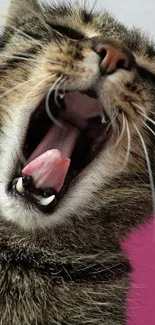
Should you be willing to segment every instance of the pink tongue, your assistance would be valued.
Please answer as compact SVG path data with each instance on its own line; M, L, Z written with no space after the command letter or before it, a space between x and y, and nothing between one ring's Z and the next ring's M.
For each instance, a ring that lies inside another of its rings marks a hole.
M60 191L64 183L70 164L70 157L74 149L79 133L78 129L63 121L59 121L62 125L61 129L59 125L53 125L28 160L28 164L24 168L22 171L23 174L32 176L35 187L38 188L45 189L51 187L55 189L58 193Z

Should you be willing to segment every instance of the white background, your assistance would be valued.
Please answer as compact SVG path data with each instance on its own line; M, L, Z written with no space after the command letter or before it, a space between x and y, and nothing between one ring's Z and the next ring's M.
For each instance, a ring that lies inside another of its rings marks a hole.
M108 10L115 15L118 19L124 23L129 26L134 26L132 25L142 28L144 32L145 30L152 38L153 36L155 40L155 0L101 0L87 0L91 5L92 3L97 2L96 8L104 8ZM0 0L0 14L4 14L6 12L9 1L10 0ZM82 3L85 0L80 0L78 1ZM51 0L44 0L45 2L49 2ZM2 23L3 19L0 19L1 24ZM70 0L70 2L74 2L74 0ZM24 1L25 0L21 0L21 2ZM54 1L57 2L57 0Z

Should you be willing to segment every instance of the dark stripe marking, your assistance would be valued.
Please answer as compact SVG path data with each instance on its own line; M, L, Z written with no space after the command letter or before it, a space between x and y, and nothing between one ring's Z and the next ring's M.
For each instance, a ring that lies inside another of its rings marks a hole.
M150 81L148 80L151 80L154 84L155 82L155 74L152 73L152 72L145 68L140 66L137 66L137 69L140 76L146 80Z

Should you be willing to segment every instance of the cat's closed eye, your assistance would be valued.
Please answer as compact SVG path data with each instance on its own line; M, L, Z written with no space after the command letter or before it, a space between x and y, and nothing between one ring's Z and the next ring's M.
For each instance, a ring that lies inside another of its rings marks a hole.
M84 35L78 31L77 31L74 29L67 26L63 26L59 25L50 24L50 28L51 27L56 31L64 36L68 37L68 38L76 40L80 40L84 39Z

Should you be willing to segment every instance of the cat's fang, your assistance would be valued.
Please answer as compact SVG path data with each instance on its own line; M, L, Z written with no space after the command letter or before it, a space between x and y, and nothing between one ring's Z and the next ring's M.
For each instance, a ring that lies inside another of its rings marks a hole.
M100 117L103 118L101 120L102 124L105 124L106 122L105 116L104 115Z
M24 193L25 190L23 184L23 179L24 178L20 177L17 182L16 184L16 188L17 192L21 193L20 194Z
M65 94L59 94L59 96L62 100L65 96Z
M47 198L44 198L40 199L40 204L43 206L47 206L53 202L55 200L56 196L54 195L51 196Z

